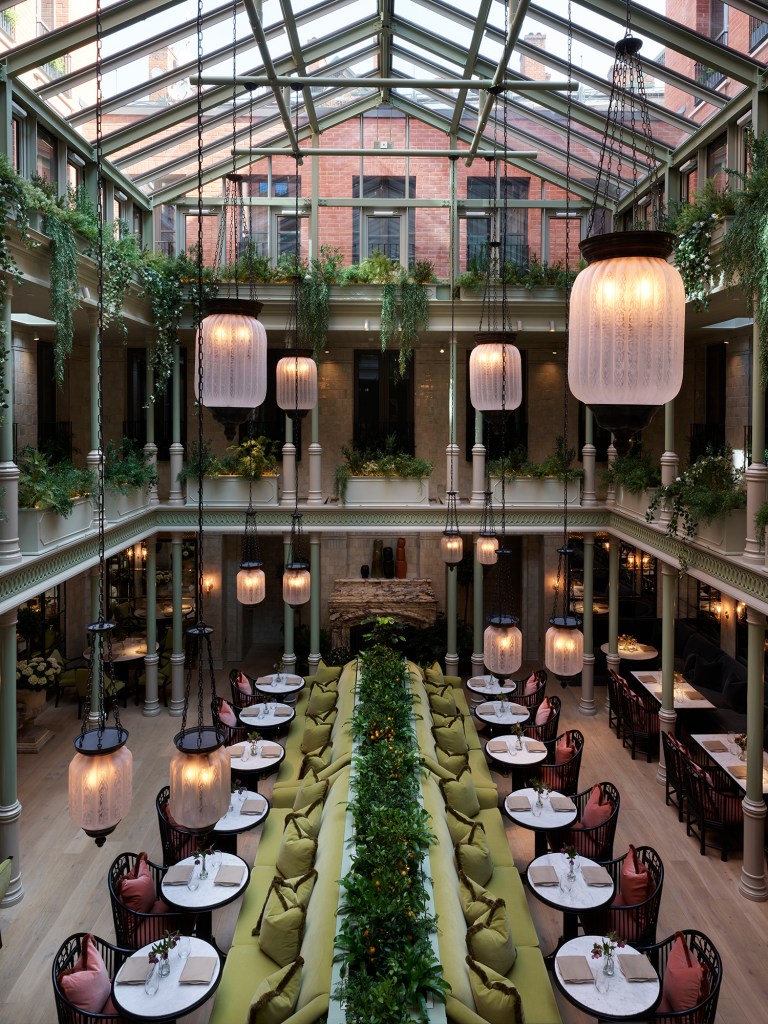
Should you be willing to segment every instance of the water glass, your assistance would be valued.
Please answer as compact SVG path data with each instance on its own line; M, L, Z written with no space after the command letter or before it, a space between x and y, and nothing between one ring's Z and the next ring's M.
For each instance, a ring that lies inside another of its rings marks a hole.
M595 972L595 986L597 991L602 994L607 994L610 986L610 979L600 967Z
M501 718L503 714L503 705L501 701L497 701L495 708L495 713L497 718Z
M193 868L192 873L187 883L187 886L189 890L194 892L198 889L200 884L200 880L198 870L196 864Z
M160 983L159 973L156 964L151 964L149 972L145 980L144 987L145 993L149 996L154 996L158 991Z
M250 756L250 747L249 742L245 742L241 758L244 761L248 761Z
M178 955L183 962L190 956L191 948L190 936L180 936L178 943Z
M222 852L216 848L210 856L211 874L215 876L216 873L221 865L222 859Z

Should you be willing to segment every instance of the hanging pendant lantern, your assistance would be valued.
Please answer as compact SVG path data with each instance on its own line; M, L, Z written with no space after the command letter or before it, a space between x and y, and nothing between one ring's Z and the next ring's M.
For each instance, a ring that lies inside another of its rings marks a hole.
M470 400L474 409L484 413L500 413L518 408L522 401L522 369L520 352L514 344L516 331L482 331L475 334L475 346L470 355L469 369L470 379Z
M497 563L499 545L495 530L493 514L492 493L489 489L484 496L484 506L480 532L476 544L476 556L479 563L483 565L493 565Z
M250 487L249 489L249 504L246 514L246 520L242 556L238 573L236 579L236 595L239 602L245 605L256 605L265 599L265 576L261 560L256 521L256 516L250 500Z
M74 742L76 752L68 770L68 802L70 819L100 846L128 811L132 800L132 753L125 747L129 734L120 724L114 685L114 674L111 650L111 634L114 624L102 621L88 625L90 653L89 682L85 703L81 733ZM99 694L95 727L88 728L92 693ZM114 726L108 726L108 714L105 704L105 691L113 705ZM103 686L105 672L110 682L108 687Z
M484 663L489 672L501 678L507 678L518 670L522 662L522 635L518 626L520 619L512 612L511 549L507 546L503 537L497 552L495 608L489 617L483 638Z
M446 525L440 540L441 553L443 560L452 571L457 563L461 562L463 555L463 540L459 531L457 513L457 493L451 489L447 494L447 510Z
M317 404L317 365L308 350L295 349L278 361L276 372L276 401L279 408L291 415L304 415Z
M549 620L550 626L545 636L545 667L553 674L562 680L576 676L582 671L584 654L584 638L581 630L582 620L570 611L569 561L573 551L567 544L567 520L565 526L565 540L563 546L558 549L558 568L554 599L553 613Z
M303 548L302 514L295 510L292 516L292 521L288 560L285 566L283 578L283 601L295 609L310 600L311 582L309 567L309 562L304 555Z

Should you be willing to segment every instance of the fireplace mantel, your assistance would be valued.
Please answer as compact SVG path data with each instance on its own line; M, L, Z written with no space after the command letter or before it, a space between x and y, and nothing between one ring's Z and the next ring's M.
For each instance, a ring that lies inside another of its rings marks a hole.
M429 626L435 622L437 614L437 603L431 579L383 579L341 578L334 581L328 606L332 646L349 646L350 627L358 625L364 620L372 616L394 615L407 624L418 626Z

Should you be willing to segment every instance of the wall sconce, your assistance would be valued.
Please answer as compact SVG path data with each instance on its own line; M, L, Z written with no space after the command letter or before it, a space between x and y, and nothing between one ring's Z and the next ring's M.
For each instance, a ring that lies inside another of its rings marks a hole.
M744 602L740 602L736 605L736 609L737 618L741 621L743 621L746 615L746 606Z
M204 587L206 594L210 594L214 588L214 580L212 576L208 575L204 579Z
M722 603L718 601L714 603L713 610L716 618L719 622L724 616L727 621L729 615L728 611L724 609Z

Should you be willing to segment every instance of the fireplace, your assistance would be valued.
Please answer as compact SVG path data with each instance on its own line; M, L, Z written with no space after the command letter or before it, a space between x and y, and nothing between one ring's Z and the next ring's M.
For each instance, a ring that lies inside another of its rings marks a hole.
M350 647L350 629L371 616L394 615L405 623L416 626L429 626L435 622L437 614L437 604L431 579L335 579L328 606L332 646Z

